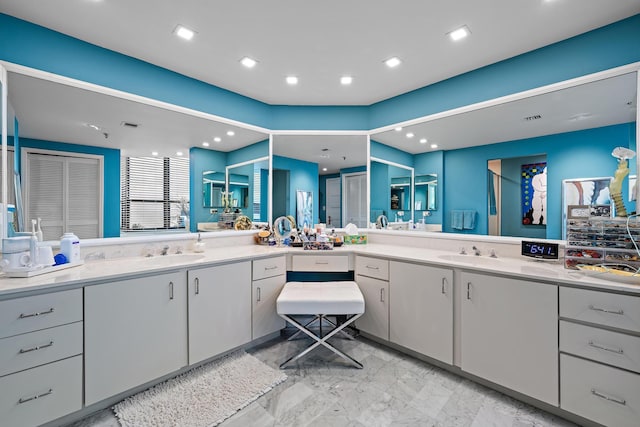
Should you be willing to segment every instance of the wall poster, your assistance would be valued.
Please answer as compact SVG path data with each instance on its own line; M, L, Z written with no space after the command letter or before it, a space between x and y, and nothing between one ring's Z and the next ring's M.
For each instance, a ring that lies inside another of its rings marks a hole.
M522 225L547 225L547 162L540 162L540 163L526 164L521 166L521 193L522 215Z

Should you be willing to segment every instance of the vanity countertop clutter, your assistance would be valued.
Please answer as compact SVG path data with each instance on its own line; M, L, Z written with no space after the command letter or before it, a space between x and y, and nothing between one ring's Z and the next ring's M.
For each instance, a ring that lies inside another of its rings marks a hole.
M14 347L37 358L0 376L0 392L10 391L14 396L0 406L0 416L19 425L64 425L207 360L234 349L277 336L284 323L275 316L275 301L286 280L286 271L337 272L353 271L365 299L365 314L355 325L365 336L450 369L585 425L633 425L640 403L640 366L632 362L640 351L640 285L610 281L565 268L559 263L543 262L512 256L489 257L493 243L484 243L482 256L459 254L460 241L424 236L404 239L392 233L371 233L367 245L346 245L325 251L306 251L300 248L255 245L241 239L196 253L125 257L90 260L76 267L29 278L0 278L0 351L10 364L16 365ZM57 404L58 389L73 397ZM110 350L114 347L131 350L122 357ZM211 324L228 325L212 333ZM151 356L156 362L151 366L144 363ZM60 369L66 377L54 376ZM28 327L16 331L24 322Z

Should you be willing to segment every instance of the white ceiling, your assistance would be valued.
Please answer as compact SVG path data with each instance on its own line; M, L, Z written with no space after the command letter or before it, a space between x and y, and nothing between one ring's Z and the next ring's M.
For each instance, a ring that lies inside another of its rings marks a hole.
M271 104L292 105L368 105L576 35L640 13L640 0L484 0L431 1L405 0L398 2L375 0L326 0L318 2L291 0L272 2L261 0L229 1L175 0L0 0L0 11L86 41ZM178 23L196 30L197 34L190 43L177 38L171 33ZM467 39L453 44L445 34L462 25L467 25L472 33ZM246 69L237 62L246 54L260 61L254 69ZM388 69L382 62L392 56L398 56L404 61L398 68ZM339 85L339 77L345 74L353 75L354 83L348 87ZM298 76L301 82L295 87L288 86L283 79L289 74Z
M274 155L297 159L310 162L317 163L320 175L338 173L343 169L367 165L367 140L366 135L275 135L273 142Z

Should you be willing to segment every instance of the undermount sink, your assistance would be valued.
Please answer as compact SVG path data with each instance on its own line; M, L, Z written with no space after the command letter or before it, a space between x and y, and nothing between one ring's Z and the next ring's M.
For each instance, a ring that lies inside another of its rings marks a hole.
M472 265L497 265L503 263L502 259L497 258L493 258L486 256L467 255L459 254L453 254L449 255L442 255L438 256L438 258L445 261L449 261L469 264Z
M142 258L144 265L155 265L159 266L187 263L197 261L205 257L201 254L171 254L169 255L159 255L151 257L146 257Z

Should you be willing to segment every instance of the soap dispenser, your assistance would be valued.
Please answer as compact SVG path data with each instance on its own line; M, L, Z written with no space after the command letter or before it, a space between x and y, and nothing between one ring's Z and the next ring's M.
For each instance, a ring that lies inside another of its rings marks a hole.
M200 232L199 234L198 232L198 238L196 242L194 244L194 249L193 247L194 252L199 253L201 253L205 251L205 243L202 241Z

